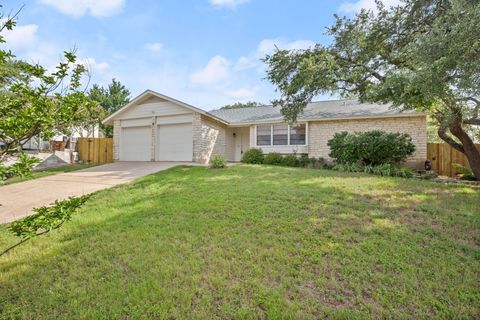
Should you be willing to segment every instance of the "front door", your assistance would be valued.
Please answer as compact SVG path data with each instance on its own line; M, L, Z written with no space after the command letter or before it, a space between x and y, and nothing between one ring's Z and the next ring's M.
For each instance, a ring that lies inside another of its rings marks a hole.
M243 154L249 147L249 128L242 128L236 131L235 140L235 161L237 162L241 161Z

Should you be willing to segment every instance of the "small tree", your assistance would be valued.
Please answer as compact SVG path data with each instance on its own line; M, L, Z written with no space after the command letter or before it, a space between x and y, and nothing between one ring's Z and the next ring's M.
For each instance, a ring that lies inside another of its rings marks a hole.
M82 77L88 73L86 67L76 62L76 56L74 51L64 53L64 61L60 62L53 73L48 73L47 69L38 64L32 64L17 60L11 51L0 48L0 142L4 145L0 150L0 162L4 160L6 156L18 152L24 143L36 136L41 135L44 139L48 139L60 130L70 128L83 113L84 108L91 105L91 101L83 93L80 89L82 82ZM15 26L15 19L19 12L11 17L5 17L0 11L0 44L5 42L2 33L6 30L12 30Z
M104 111L104 115L108 115L113 113L125 105L130 101L130 92L125 86L115 79L113 79L106 89L96 84L91 88L88 94L90 98L100 104ZM105 125L100 122L100 127L103 132L105 136L109 137L113 136L113 127L109 125Z
M265 58L268 67L267 78L277 86L283 97L273 103L282 108L282 113L288 121L294 121L297 116L317 94L337 92L346 97L356 97L361 101L390 103L396 108L413 109L428 113L439 122L438 136L457 150L465 154L476 177L480 180L480 153L473 143L471 126L480 126L480 1L464 0L403 0L402 5L387 9L378 1L378 13L363 10L352 19L336 17L336 23L326 31L333 38L333 43L327 46L319 45L312 49L301 51L280 50Z

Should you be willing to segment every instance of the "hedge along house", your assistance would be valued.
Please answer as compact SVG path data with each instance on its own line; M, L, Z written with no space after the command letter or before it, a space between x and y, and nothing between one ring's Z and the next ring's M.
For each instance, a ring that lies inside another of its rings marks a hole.
M406 133L410 135L417 150L407 161L410 166L421 167L426 159L427 149L426 114L410 111L401 111L382 104L367 104L352 100L340 100L313 102L307 106L294 125L285 123L279 109L271 106L213 110L208 112L167 96L147 90L122 108L105 119L104 123L114 125L114 161L179 161L207 163L212 155L217 154L224 156L227 161L240 161L244 152L250 148L260 148L266 153L270 152L306 154L310 157L321 157L330 161L327 143L337 131L357 132L376 130Z

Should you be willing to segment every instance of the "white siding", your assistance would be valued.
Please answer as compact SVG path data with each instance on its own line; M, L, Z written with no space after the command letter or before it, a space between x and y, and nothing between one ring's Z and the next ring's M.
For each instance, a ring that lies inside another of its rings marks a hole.
M169 116L157 117L157 125L166 124L185 123L192 123L193 119L193 114L191 113L187 113L189 114L179 115Z
M135 119L121 120L121 127L131 127L146 126L150 126L151 124L151 118L141 118L139 119Z
M127 119L147 117L156 116L165 116L174 115L189 114L193 113L191 111L183 107L168 101L163 101L157 102L144 103L134 106L133 106L121 114L119 115L119 119Z

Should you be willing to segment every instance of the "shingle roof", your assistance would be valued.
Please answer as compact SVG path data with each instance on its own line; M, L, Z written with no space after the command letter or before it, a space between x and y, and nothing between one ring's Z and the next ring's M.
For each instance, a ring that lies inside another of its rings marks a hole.
M362 117L377 116L385 116L407 114L415 114L415 111L404 111L397 109L393 109L389 104L381 104L361 103L356 100L331 100L325 101L313 102L307 105L302 114L298 116L298 120L304 120L336 118ZM271 106L254 107L230 109L224 109L212 110L209 113L230 123L249 123L273 121L281 121L283 117L280 112L280 108Z

